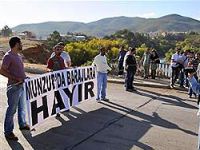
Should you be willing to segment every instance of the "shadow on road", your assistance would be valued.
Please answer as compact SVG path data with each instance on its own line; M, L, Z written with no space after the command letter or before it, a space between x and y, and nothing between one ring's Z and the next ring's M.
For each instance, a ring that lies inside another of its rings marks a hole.
M107 103L102 103L105 105L109 107L123 111L129 114L130 115L136 116L140 118L145 120L146 121L151 125L155 125L166 128L171 129L175 129L180 130L186 133L192 135L197 136L199 135L191 131L184 129L181 128L177 125L162 118L157 114L159 113L154 112L152 116L148 115L132 109L132 111L130 108L126 108L126 107L120 105L113 102L109 102Z
M184 102L185 101L189 101L173 95L168 95L155 92L139 88L137 88L138 90L137 94L144 96L149 97L153 99L157 99L159 96L159 99L157 100L162 101L168 103L172 105L181 107L185 108L194 109L198 109L198 107L194 106Z
M148 130L152 127L151 124L146 121L139 121L126 116L116 112L107 108L100 108L100 109L87 113L81 114L77 114L73 112L65 113L63 114L70 118L70 121L65 121L62 117L56 118L61 122L61 126L55 127L47 131L32 137L31 133L27 133L23 132L24 137L25 137L32 147L34 149L41 149L45 150L56 149L63 150L61 149L70 150L74 149L79 150L77 149L84 150L92 149L99 150L105 149L114 150L124 150L131 149L134 145L142 149L147 149L151 150L153 148L146 144L139 141L141 137L143 137Z
M17 141L11 141L6 139L6 141L7 141L9 145L12 150L24 150L23 146Z

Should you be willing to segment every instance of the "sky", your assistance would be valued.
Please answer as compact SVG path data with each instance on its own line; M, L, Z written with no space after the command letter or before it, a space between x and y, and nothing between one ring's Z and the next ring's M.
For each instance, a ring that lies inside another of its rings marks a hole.
M77 1L63 0L0 0L0 29L7 25L11 28L21 24L36 23L44 22L49 21L73 21L82 22L86 23L99 20L103 18L122 16L133 17L156 18L170 14L178 14L183 16L190 17L195 19L200 20L200 1L198 0L153 0L155 1L149 0L132 0L124 1L114 0L116 1L108 0L100 0L102 1L92 0L88 1L82 0Z

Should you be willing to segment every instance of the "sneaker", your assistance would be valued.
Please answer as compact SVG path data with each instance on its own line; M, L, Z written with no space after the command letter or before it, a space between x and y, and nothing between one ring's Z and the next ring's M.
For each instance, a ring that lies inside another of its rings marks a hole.
M101 100L108 102L109 100L110 99L104 98Z
M18 141L18 137L16 136L15 135L12 131L10 134L7 134L5 135L6 139L16 141Z
M18 128L21 130L30 130L30 129L29 125L25 125L26 126L22 127Z

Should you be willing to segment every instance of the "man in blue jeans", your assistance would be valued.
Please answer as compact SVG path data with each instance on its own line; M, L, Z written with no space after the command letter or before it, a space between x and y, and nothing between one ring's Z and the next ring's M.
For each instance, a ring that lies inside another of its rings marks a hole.
M13 132L14 126L14 114L16 113L16 109L18 109L18 121L20 129L21 130L30 130L30 129L25 120L25 102L23 92L23 82L26 77L24 70L24 68L21 56L19 54L20 51L22 51L22 44L20 38L16 37L13 37L9 40L9 44L11 49L4 55L1 68L0 70L0 74L1 74L8 78L7 90L8 106L6 113L4 125L4 133L6 138L10 140L14 140L17 141L18 139Z
M193 75L195 74L191 73L190 72L188 79L190 85L194 93L196 93L198 96L200 93L200 82L199 84ZM199 134L198 145L198 150L200 150L200 123L199 124L199 131L198 136ZM199 110L198 115L200 115L200 104L198 100ZM200 121L200 117L199 120Z
M106 98L106 94L107 80L107 74L108 70L112 70L111 69L108 65L106 55L105 57L106 49L103 47L101 47L100 50L100 54L95 57L92 65L96 66L97 70L97 95L96 99L99 103L101 101L99 100L108 101L110 100Z

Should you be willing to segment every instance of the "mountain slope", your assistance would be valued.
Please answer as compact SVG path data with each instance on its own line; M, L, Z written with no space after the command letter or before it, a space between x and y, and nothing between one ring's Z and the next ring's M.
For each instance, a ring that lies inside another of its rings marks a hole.
M160 31L173 32L171 31L180 32L195 31L200 32L200 21L187 17L181 16L176 14L172 14L170 15L165 16L158 18L152 18L148 19L136 17L125 17L123 16L119 17L107 18L92 22L88 23L74 22L65 21L67 22L47 22L35 24L27 24L19 25L13 28L13 31L21 32L26 30L34 32L37 36L38 37L43 36L47 36L51 33L56 30L62 34L66 34L68 32L81 32L86 34L89 35L95 36L102 37L106 35L109 35L119 30L126 29L128 29L135 32L153 32Z

